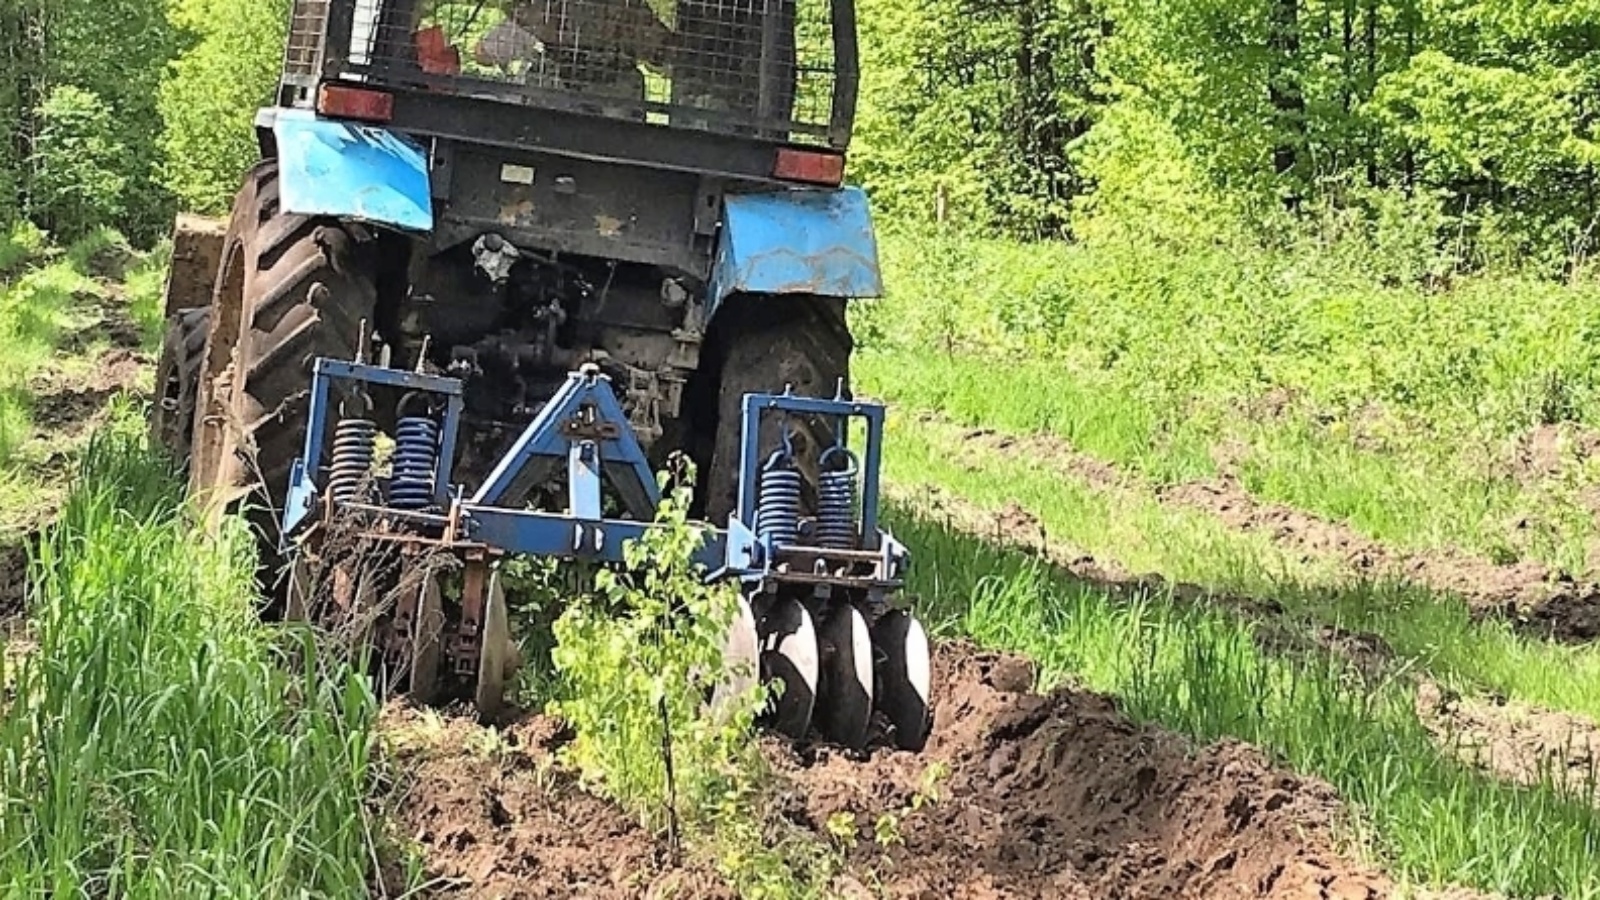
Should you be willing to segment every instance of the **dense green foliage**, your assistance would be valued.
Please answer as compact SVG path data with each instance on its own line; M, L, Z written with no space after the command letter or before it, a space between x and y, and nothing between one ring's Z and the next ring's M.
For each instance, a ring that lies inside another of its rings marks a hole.
M0 152L0 218L10 219L22 212L67 239L83 235L84 190L100 194L90 204L94 211L114 216L92 224L117 225L136 239L152 238L163 231L174 206L162 184L156 94L167 62L184 44L169 22L165 0L80 0L18 0L0 11L0 120L9 138ZM64 137L88 145L89 158L76 164L92 169L93 185L75 183L61 170Z
M1076 210L1095 205L1101 192L1136 188L1162 203L1178 169L1183 190L1217 191L1263 226L1282 208L1353 208L1380 219L1395 201L1433 210L1428 242L1468 261L1534 259L1549 268L1586 254L1595 211L1592 93L1600 74L1600 29L1590 0L1529 0L1510 5L1478 0L1030 0L1021 2L860 0L864 76L853 171L894 220L939 220L1027 235L1077 234ZM288 14L288 0L117 0L113 2L22 0L0 15L0 123L17 137L0 148L0 219L24 211L42 225L68 232L80 224L58 208L81 203L48 174L47 108L93 125L94 171L95 203L126 232L143 239L163 232L175 204L213 211L223 209L253 151L249 125L254 106L270 101Z
M1362 197L1374 188L1439 205L1449 216L1432 236L1479 258L1531 254L1550 264L1584 250L1595 211L1592 89L1600 72L1600 35L1593 3L1539 0L1510 4L1480 0L1029 0L1018 3L864 0L861 15L866 53L861 144L855 170L894 217L929 219L942 204L949 219L1044 235L1071 232L1070 210L1105 182L1132 183L1133 168L1154 171L1172 162L1193 164L1193 186L1219 190L1260 214L1313 201L1378 211ZM1129 152L1106 154L1099 146L1119 136Z
M281 60L289 13L289 1L243 2L239 0L173 0L171 20L195 41L192 50L174 62L159 94L159 109L165 125L160 141L166 164L164 187L176 194L184 208L214 214L227 212L244 173L259 153L253 127L255 111L270 102Z

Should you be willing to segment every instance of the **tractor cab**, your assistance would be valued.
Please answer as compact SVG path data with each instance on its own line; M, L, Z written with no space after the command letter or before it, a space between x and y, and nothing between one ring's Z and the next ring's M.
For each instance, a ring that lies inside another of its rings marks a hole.
M602 141L598 123L551 146L606 158L706 171L755 180L839 186L853 122L857 67L852 0L491 0L295 0L278 102L282 108L313 109L324 116L381 123L418 134L521 143L543 131L537 121L573 123L529 113L563 113L664 128L709 138L697 145L665 140L659 129L618 129ZM478 115L450 116L468 109Z

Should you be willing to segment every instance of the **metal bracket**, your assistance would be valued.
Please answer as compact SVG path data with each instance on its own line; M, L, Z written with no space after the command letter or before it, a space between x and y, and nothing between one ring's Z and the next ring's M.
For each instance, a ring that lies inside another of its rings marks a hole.
M604 473L622 496L630 514L641 521L651 521L662 498L644 453L627 424L628 419L609 386L609 380L592 363L573 373L529 425L469 502L469 508L503 506L519 501L529 486L522 483L527 470L538 460L568 460L572 466L571 442L574 438L591 442L596 454L593 467L596 475ZM594 508L598 511L598 486Z
M441 395L445 400L435 487L439 511L398 510L382 505L346 502L342 507L372 524L369 537L401 544L422 543L462 553L467 566L464 620L455 638L458 661L472 657L487 553L621 562L625 545L652 531L661 496L649 463L607 378L592 364L571 375L497 464L475 496L465 499L448 483L463 403L460 380L321 358L315 364L305 451L292 467L283 534L291 542L323 498L326 481L320 462L331 428L329 411L332 384L339 381ZM747 395L744 401L738 509L722 529L702 522L693 525L704 538L695 558L712 580L735 579L766 589L781 584L841 588L877 597L900 587L907 549L878 529L878 480L885 411L881 405L855 400L806 398L787 393ZM763 415L816 415L836 421L836 434L843 443L851 418L866 420L860 531L865 541L854 550L790 544L779 550L755 532L760 453L759 428ZM518 509L532 476L564 461L567 472L567 499L563 510ZM607 479L616 487L628 517L606 517L601 483Z

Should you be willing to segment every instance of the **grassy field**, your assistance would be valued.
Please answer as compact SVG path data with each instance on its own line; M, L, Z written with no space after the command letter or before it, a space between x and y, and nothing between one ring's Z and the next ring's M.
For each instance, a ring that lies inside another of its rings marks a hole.
M1416 708L1419 682L1600 718L1600 650L1539 640L1413 580L1357 574L1337 550L1315 554L1165 499L1170 488L1231 477L1255 500L1299 509L1400 553L1448 550L1496 565L1539 560L1581 579L1595 574L1594 466L1585 442L1600 413L1592 334L1600 294L1584 283L1556 285L1488 277L1426 285L1362 272L1339 249L1187 248L1151 263L1135 243L1029 247L926 235L891 235L884 244L890 296L857 314L859 389L893 405L887 476L896 493L895 522L916 553L918 587L944 634L968 634L1041 660L1048 676L1115 692L1136 714L1201 738L1240 737L1335 785L1358 813L1351 834L1376 858L1423 884L1462 883L1515 896L1595 896L1595 765L1580 744L1578 765L1535 773L1518 785L1424 730ZM1152 573L1191 589L1110 590L1067 569L1083 556L1122 573ZM1362 636L1365 655L1329 635Z
M1230 471L1263 497L1350 522L1375 537L1409 547L1463 546L1500 559L1536 558L1577 572L1589 567L1595 529L1590 492L1599 462L1576 453L1600 418L1599 291L1586 281L1565 285L1502 276L1428 285L1350 258L1344 245L1265 251L1242 242L1183 249L1153 260L1132 240L1069 248L908 235L886 240L885 259L892 296L856 318L868 356L860 368L866 386L906 408L936 409L957 422L1057 434L1080 449L1169 483ZM1541 427L1568 434L1538 460L1520 460L1529 440Z

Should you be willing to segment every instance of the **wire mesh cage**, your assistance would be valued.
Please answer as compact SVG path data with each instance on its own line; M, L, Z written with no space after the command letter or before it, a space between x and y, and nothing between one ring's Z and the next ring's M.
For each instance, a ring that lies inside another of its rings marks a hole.
M839 82L833 0L295 0L285 65L285 82L310 88L319 76L342 77L400 87L415 86L443 92L730 133L809 142L829 136Z

